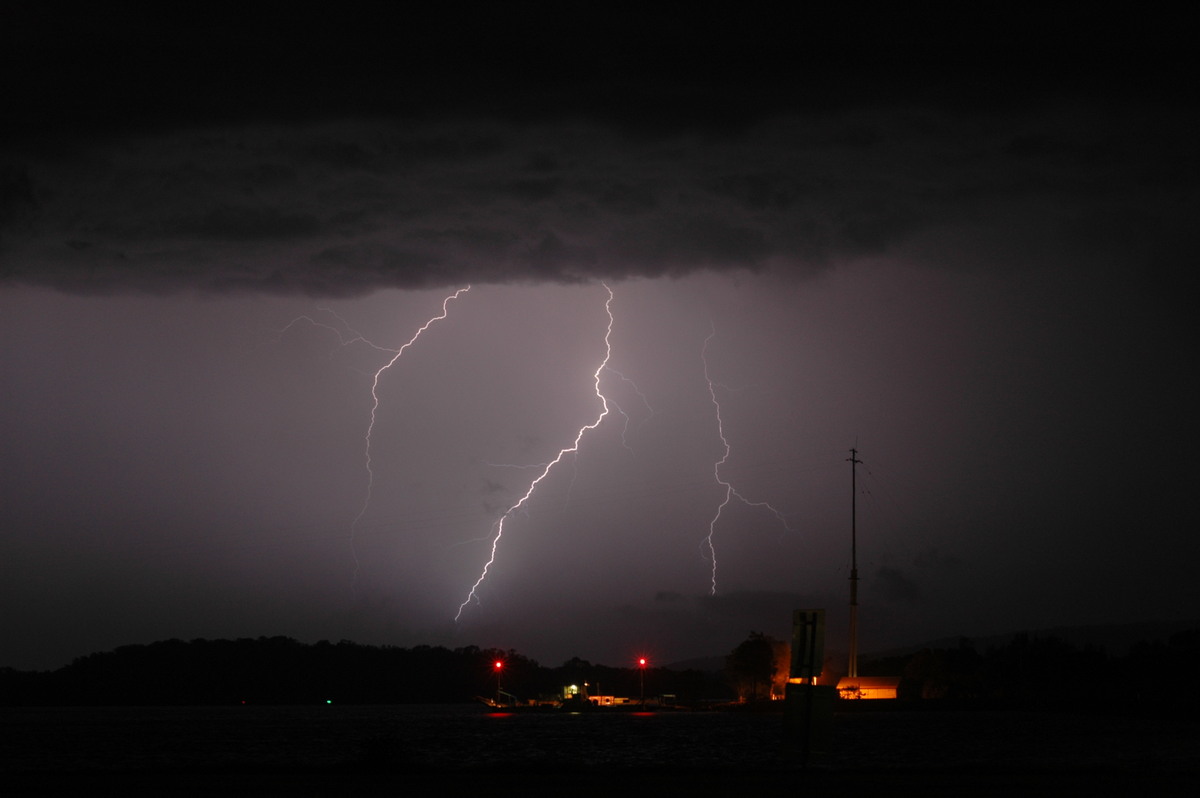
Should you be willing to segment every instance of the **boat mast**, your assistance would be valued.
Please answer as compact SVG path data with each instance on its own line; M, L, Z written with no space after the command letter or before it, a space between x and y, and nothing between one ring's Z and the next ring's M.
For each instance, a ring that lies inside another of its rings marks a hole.
M857 596L858 575L856 553L856 465L862 462L856 458L857 452L856 448L851 448L851 456L848 460L852 466L852 512L851 516L852 548L852 559L850 575L850 626L849 649L849 662L848 677L857 678L857 611L858 607Z

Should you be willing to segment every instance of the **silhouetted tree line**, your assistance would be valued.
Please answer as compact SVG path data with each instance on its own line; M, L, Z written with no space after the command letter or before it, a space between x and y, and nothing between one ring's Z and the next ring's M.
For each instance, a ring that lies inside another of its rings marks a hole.
M497 661L503 662L499 677L504 692L526 699L560 695L564 684L588 685L590 692L637 697L640 687L638 669L607 667L576 658L550 669L511 650L420 646L413 648L362 645L347 641L306 644L284 637L229 640L167 640L145 645L131 645L82 657L55 671L26 672L0 667L0 705L179 705L340 703L344 704L468 703L478 696L495 697L497 690ZM676 671L648 667L644 676L647 696L674 694L682 701L729 695L716 677L694 670Z
M927 649L905 656L876 659L863 664L858 671L865 676L901 676L898 696L902 699L941 699L954 703L1025 707L1097 708L1135 711L1200 706L1200 687L1193 678L1200 669L1200 629L1176 633L1166 641L1136 643L1124 656L1109 656L1104 649L1090 645L1078 647L1055 637L1040 638L1026 634L1015 635L1008 644L979 652L966 637L955 648Z
M592 695L639 696L641 675L636 666L610 667L574 658L553 669L511 650L420 646L413 648L362 645L347 641L306 644L284 637L229 640L169 640L83 656L59 670L36 672L0 668L0 706L295 704L331 702L342 704L460 703L497 695L496 661L503 662L499 677L504 692L526 699L561 696L563 686L576 684ZM929 705L953 706L1098 708L1108 711L1177 711L1182 707L1200 710L1200 687L1193 678L1200 668L1200 629L1173 634L1168 640L1137 643L1123 656L1109 656L1101 647L1073 645L1057 638L1018 635L1005 645L980 651L965 637L954 647L921 650L913 654L865 661L859 668L860 675L901 676L900 699ZM769 686L786 675L785 645L754 632L727 657L723 674L649 667L644 672L646 697L673 694L680 703L768 696Z

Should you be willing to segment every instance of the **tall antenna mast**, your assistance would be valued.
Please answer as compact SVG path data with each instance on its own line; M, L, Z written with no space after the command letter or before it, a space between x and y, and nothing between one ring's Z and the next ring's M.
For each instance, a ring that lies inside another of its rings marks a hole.
M856 465L862 462L856 458L857 452L856 448L850 448L851 457L847 459L852 465L852 560L850 575L850 621L849 662L848 677L857 677L857 610L858 606L857 597L857 589L858 577L856 553Z

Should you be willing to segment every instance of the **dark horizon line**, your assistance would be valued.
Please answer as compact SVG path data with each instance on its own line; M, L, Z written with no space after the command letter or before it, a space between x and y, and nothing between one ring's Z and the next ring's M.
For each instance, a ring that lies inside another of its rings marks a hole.
M935 638L925 641L871 651L860 655L864 661L902 656L926 649L934 650L960 647L964 645L984 649L1006 645L1018 636L1026 635L1033 639L1058 639L1071 644L1095 647L1096 641L1107 635L1116 646L1105 652L1113 656L1122 656L1132 645L1164 643L1173 635L1187 631L1200 631L1200 617L1187 620L1168 621L1162 620L1100 624L1060 625L1035 629L1027 628L996 634L979 635L957 634ZM539 666L554 670L578 661L599 668L636 668L637 664L617 665L589 661L577 655L568 658L559 665L548 666L514 648L468 644L452 648L443 644L419 643L408 645L384 643L362 643L344 638L335 642L325 639L309 643L287 635L261 635L254 637L183 638L173 637L142 643L129 643L76 656L71 661L56 668L40 669L22 669L0 664L0 672L21 673L53 673L69 667L75 662L92 656L110 654L122 649L152 646L175 642L190 644L198 642L210 643L271 640L285 640L305 647L349 645L366 649L396 649L409 651L425 648L457 652L475 649L481 652L500 652L503 656L519 657ZM725 658L725 652L704 657L693 657L670 661L660 665L649 663L648 668L667 670L703 670L695 664ZM846 655L841 649L825 647L827 659ZM1118 640L1111 633L1123 632Z

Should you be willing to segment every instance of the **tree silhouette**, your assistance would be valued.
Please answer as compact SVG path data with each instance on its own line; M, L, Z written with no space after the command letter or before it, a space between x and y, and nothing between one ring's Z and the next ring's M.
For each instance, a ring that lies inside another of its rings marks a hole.
M741 643L725 658L725 673L741 701L770 698L774 681L786 681L787 672L788 648L786 644L762 633L751 631L749 637Z

